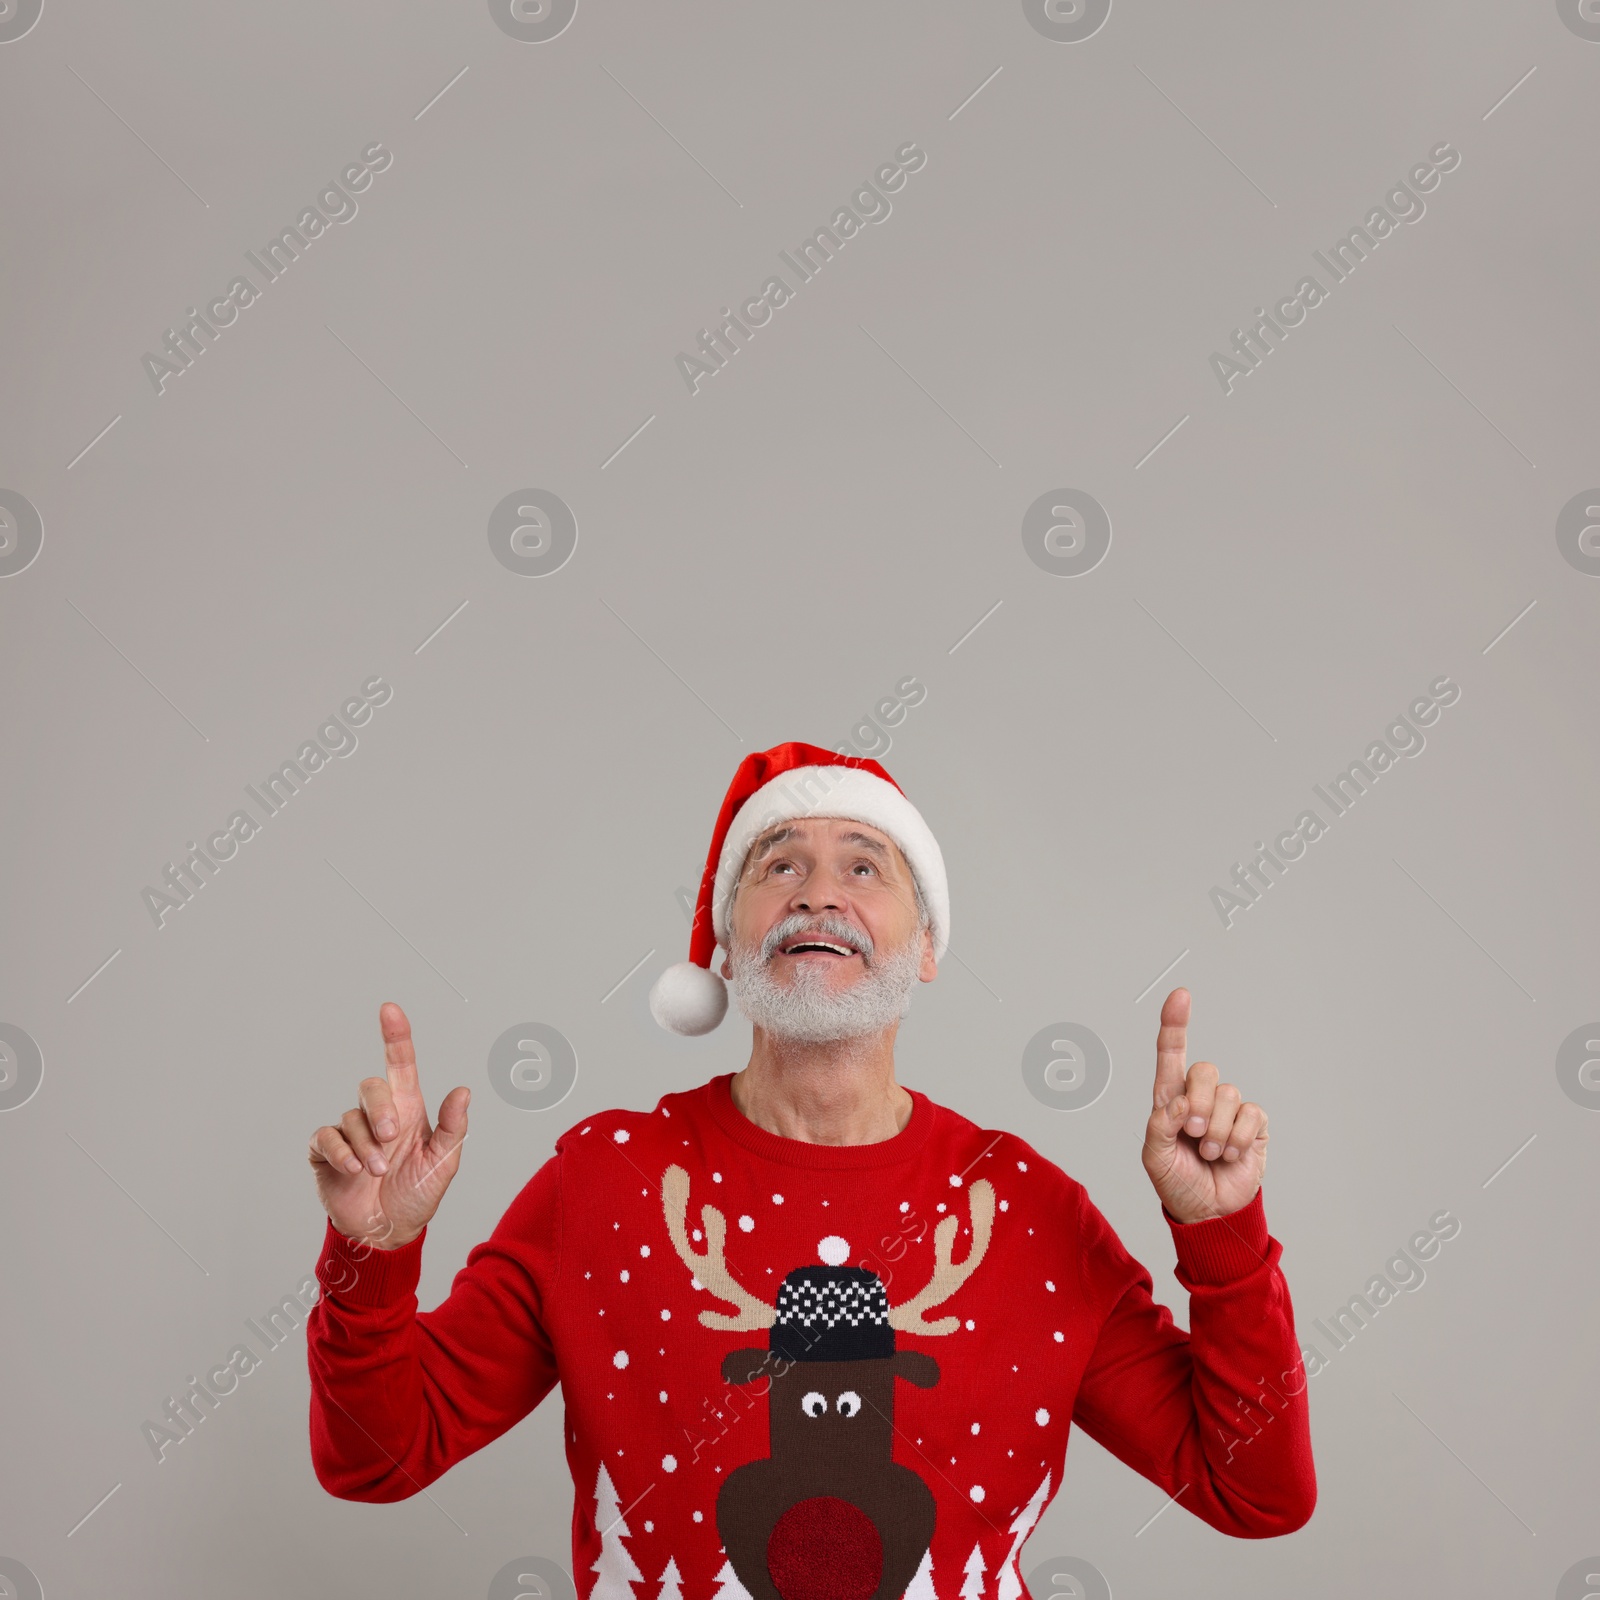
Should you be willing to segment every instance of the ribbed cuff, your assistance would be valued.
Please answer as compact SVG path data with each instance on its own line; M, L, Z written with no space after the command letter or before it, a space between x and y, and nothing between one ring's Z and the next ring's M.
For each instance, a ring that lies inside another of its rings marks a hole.
M324 1294L350 1305L386 1306L414 1294L420 1278L422 1244L426 1235L426 1229L408 1244L392 1250L380 1250L340 1232L328 1221L322 1250L315 1272Z
M1269 1236L1264 1214L1262 1192L1259 1188L1251 1202L1232 1214L1187 1224L1177 1220L1163 1204L1162 1211L1173 1233L1180 1271L1195 1283L1218 1287L1244 1277L1260 1267L1268 1252Z

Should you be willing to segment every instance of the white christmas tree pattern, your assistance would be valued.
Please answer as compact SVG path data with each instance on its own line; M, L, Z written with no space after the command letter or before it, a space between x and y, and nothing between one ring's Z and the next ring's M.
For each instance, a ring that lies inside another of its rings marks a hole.
M933 1573L930 1548L924 1554L918 1569L904 1593L903 1600L938 1600L937 1593L933 1583Z
M712 1600L753 1600L748 1591L739 1580L730 1561L726 1560L717 1575L718 1586Z
M661 1576L658 1600L682 1600L682 1579L673 1557L669 1556L668 1563Z
M644 1581L644 1575L621 1540L632 1536L621 1514L619 1498L603 1461L598 1470L595 1493L596 1514L595 1525L601 1536L601 1553L591 1569L597 1575L587 1600L638 1600L630 1581Z
M1013 1541L1002 1564L997 1587L997 1600L1020 1600L1023 1588L1017 1564L1021 1548L1041 1514L1048 1498L1051 1475L1047 1469L1045 1478L1011 1524L1010 1531L1013 1536Z
M960 1592L961 1600L982 1600L986 1568L979 1545L975 1544L964 1567L964 1580Z

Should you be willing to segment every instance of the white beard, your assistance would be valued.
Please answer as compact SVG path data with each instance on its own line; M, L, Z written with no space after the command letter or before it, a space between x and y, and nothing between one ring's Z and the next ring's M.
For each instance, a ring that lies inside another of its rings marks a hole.
M870 948L863 953L864 973L853 985L834 994L828 975L806 963L797 964L787 988L773 978L769 960L779 944L803 931L818 931L824 935L860 943L865 931L834 919L795 916L773 927L760 947L736 947L729 952L731 996L746 1019L776 1037L799 1043L824 1043L879 1033L906 1015L921 963L921 928L917 929L901 948L881 954Z

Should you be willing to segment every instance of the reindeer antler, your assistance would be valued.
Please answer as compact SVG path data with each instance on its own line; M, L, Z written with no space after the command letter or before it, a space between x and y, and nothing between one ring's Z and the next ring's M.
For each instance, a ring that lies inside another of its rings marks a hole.
M931 1323L923 1320L922 1313L949 1298L973 1272L983 1257L990 1239L995 1204L992 1184L981 1178L971 1184L969 1193L972 1233L971 1244L962 1262L955 1264L951 1259L954 1238L959 1225L957 1216L947 1216L935 1228L935 1269L927 1285L915 1297L890 1308L889 1323L897 1331L929 1335L942 1335L954 1332L960 1325L960 1318L947 1316Z
M735 1279L725 1261L726 1222L721 1212L709 1205L701 1207L701 1218L707 1242L706 1251L697 1254L689 1240L685 1224L690 1185L689 1174L676 1164L667 1166L661 1184L666 1223L676 1251L697 1281L718 1297L739 1308L735 1315L708 1310L699 1311L701 1325L723 1331L769 1329L776 1318L776 1308L748 1292Z

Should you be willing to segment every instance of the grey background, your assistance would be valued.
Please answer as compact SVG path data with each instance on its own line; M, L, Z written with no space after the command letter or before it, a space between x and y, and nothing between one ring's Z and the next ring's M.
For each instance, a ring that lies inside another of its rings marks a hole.
M1600 1117L1559 1088L1557 1047L1595 1018L1596 579L1562 560L1553 532L1563 504L1600 481L1594 398L1600 51L1549 4L1115 7L1088 41L1049 41L1017 5L582 5L557 39L517 43L483 6L78 8L48 0L36 27L0 48L5 147L3 485L39 508L43 551L0 585L7 802L0 1016L43 1050L39 1092L2 1117L5 1461L0 1553L38 1574L44 1593L479 1594L522 1553L570 1562L559 1399L408 1504L360 1508L325 1496L308 1465L303 1337L284 1344L158 1466L138 1430L311 1271L321 1232L304 1143L379 1062L378 1003L409 1008L428 1096L473 1086L471 1150L430 1237L421 1298L430 1305L564 1127L595 1107L639 1106L742 1064L746 1028L680 1041L648 1021L647 986L688 943L676 889L694 885L721 793L741 754L792 737L834 746L908 673L928 687L882 756L939 836L951 873L953 954L902 1030L900 1077L986 1125L1018 1129L1085 1183L1183 1321L1169 1237L1138 1159L1160 996L1181 981L1196 995L1191 1044L1272 1114L1266 1202L1302 1327L1338 1308L1442 1207L1462 1231L1310 1387L1321 1501L1302 1533L1255 1543L1212 1532L1076 1433L1063 1488L1022 1555L1092 1562L1116 1596L1554 1592L1596 1537L1593 1223ZM870 228L693 397L672 361L907 140L929 157ZM1228 930L1207 894L1442 673L1463 692L1406 760ZM395 691L339 759L157 932L139 895L375 673ZM1463 158L1406 225L1226 397L1206 360L1443 140ZM336 226L158 398L139 360L375 140L395 158ZM1094 495L1115 529L1109 555L1086 576L1047 575L1022 548L1023 512L1059 486ZM1108 1090L1082 1111L1045 1110L1023 1082L1026 1042L1061 1019L1095 1030L1114 1062ZM488 548L490 511L526 486L560 495L578 520L576 553L552 576L516 576ZM554 1110L520 1111L489 1090L490 1044L532 1019L573 1042L578 1081Z

